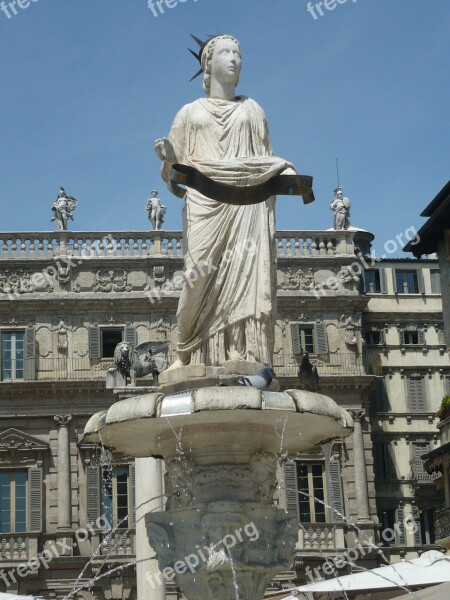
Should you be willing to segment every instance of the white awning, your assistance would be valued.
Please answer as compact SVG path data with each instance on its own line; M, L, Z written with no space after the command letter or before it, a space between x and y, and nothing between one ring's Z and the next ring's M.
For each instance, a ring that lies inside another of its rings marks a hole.
M434 550L422 554L419 558L373 569L369 571L359 572L302 586L298 588L292 595L288 596L285 600L296 600L302 597L300 593L337 593L341 592L403 588L412 588L425 587L450 581L450 556L445 555L438 551Z

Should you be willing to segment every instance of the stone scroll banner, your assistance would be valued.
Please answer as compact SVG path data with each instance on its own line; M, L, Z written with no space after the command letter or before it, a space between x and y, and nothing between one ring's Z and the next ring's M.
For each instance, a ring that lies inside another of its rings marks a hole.
M273 196L280 195L295 195L302 196L304 204L309 204L315 200L312 185L313 180L312 176L296 175L284 175L278 174L273 176L266 182L254 185L239 186L218 182L205 175L194 167L182 164L176 164L172 166L170 181L170 191L182 199L187 192L179 184L195 189L204 195L217 201L234 205L251 205L263 202Z

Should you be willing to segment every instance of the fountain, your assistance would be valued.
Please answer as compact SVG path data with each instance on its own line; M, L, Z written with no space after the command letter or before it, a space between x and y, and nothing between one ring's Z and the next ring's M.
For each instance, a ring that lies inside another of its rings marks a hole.
M264 111L250 98L234 95L241 67L240 45L232 36L216 36L200 44L197 56L204 74L204 88L208 96L180 109L168 137L157 140L154 147L163 164L163 176L176 196L186 196L185 227L185 278L177 313L177 361L160 376L158 389L141 394L129 387L128 396L112 405L108 411L94 415L85 427L84 441L101 444L127 456L165 458L165 511L146 513L145 520L150 546L155 550L162 575L174 579L188 600L260 600L274 575L291 567L299 525L296 518L274 505L279 461L285 460L288 454L306 451L321 443L347 436L352 430L352 417L331 399L313 391L295 390L281 391L269 365L272 359L275 304L274 195L302 195L305 203L312 201L311 178L297 175L291 162L273 156Z

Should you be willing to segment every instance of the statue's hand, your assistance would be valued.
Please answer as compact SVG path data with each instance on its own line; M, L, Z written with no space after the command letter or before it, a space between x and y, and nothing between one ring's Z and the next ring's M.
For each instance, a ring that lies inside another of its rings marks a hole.
M157 155L162 161L166 161L173 162L175 161L175 153L172 144L168 138L160 138L155 141L154 148Z

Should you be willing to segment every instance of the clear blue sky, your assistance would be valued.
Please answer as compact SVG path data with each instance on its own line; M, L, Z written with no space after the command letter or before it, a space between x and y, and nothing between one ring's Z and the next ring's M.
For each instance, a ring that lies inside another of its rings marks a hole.
M277 203L277 228L323 229L332 225L329 203L336 183L335 158L339 156L343 189L352 201L352 224L375 232L379 246L407 228L424 222L418 214L450 178L450 98L449 73L450 51L450 1L444 0L350 0L314 20L304 0L187 0L155 17L144 0L36 0L10 19L0 11L0 48L2 60L0 105L1 123L0 230L52 230L50 206L61 184L79 199L74 230L149 229L144 202L154 186L169 207L166 228L180 228L182 202L169 194L160 178L160 164L153 151L153 139L167 134L174 115L183 104L203 95L200 78L188 83L197 66L186 48L191 45L189 34L232 33L241 40L244 64L238 92L255 98L266 111L276 154L294 162L300 172L315 176L316 203L304 207L300 199L283 197Z

